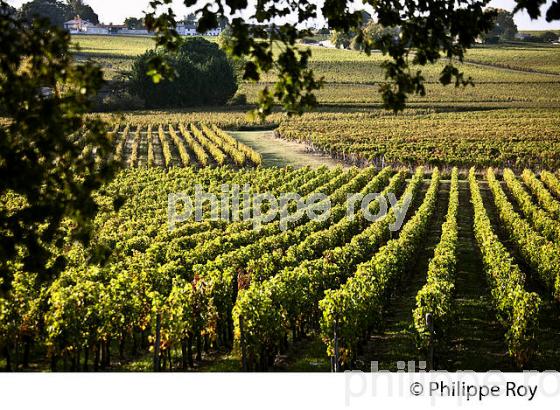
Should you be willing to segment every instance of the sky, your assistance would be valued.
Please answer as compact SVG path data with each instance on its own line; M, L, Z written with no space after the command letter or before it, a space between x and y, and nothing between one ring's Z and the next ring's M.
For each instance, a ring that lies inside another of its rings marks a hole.
M123 22L126 17L141 17L144 10L148 9L149 0L85 0L91 6L99 16L101 22L119 24ZM515 16L515 21L519 30L537 30L560 29L560 21L549 23L542 17L537 20L531 20L527 14L519 12ZM514 0L492 0L488 6L492 7L500 8L512 10L515 4ZM186 15L188 11L180 0L173 0L174 8L176 15L181 16ZM9 4L19 8L27 0L7 0ZM552 0L547 0L547 7L551 4Z

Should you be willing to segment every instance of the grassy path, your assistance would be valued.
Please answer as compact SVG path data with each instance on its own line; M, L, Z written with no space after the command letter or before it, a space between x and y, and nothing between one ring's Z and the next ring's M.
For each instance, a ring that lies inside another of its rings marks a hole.
M459 182L459 195L460 206L458 215L459 235L455 296L454 305L456 309L454 324L449 331L449 340L444 342L442 347L436 349L436 368L451 371L461 370L486 371L493 369L514 370L511 361L507 355L507 350L504 340L504 331L497 319L492 307L491 295L484 274L484 268L473 231L474 219L474 212L470 202L470 192L467 180Z
M416 347L412 313L416 305L416 295L425 283L427 268L435 247L439 241L441 234L441 227L446 215L449 198L450 181L441 181L439 191L437 205L425 238L424 246L417 255L416 261L402 281L400 286L396 290L389 303L385 312L384 327L372 335L363 352L358 357L357 366L364 371L370 371L372 361L377 361L379 370L397 370L397 361L415 361L424 360Z
M165 167L163 155L163 151L158 135L158 130L159 129L155 128L152 131L152 139L154 154L154 166Z
M324 155L308 152L306 145L295 142L288 141L274 137L274 131L231 131L228 133L243 143L249 146L261 154L263 158L263 166L279 166L281 167L290 165L297 167L310 166L315 168L323 165L334 167L338 165L345 166L345 164L341 162Z
M141 133L141 136L138 155L138 166L139 168L143 168L147 167L148 158L148 145L147 132L145 127Z

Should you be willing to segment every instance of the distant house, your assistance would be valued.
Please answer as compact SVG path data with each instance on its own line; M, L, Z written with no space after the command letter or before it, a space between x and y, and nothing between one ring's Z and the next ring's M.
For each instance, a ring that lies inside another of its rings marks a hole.
M74 20L70 20L64 23L64 28L70 32L71 33L83 33L87 32L89 27L93 27L95 25L94 24L85 19L81 19L80 16L76 16Z
M321 46L327 48L336 48L336 46L329 40L324 40L319 42L319 46Z
M218 27L218 28L213 29L206 32L204 35L209 36L219 36L221 34L222 30L222 29Z
M106 35L151 35L152 33L146 29L130 29L125 25L116 25L112 24L108 25L96 25L86 20L80 18L80 16L76 16L76 18L64 23L64 28L72 34ZM196 23L179 23L177 26L177 31L179 35L188 36L194 36L201 35L197 32ZM204 35L211 36L217 36L223 31L219 28L204 33Z
M112 24L106 25L95 25L90 23L86 24L84 20L75 19L65 23L65 28L72 34L97 35L150 35L151 33L145 29L130 29L125 25L116 25Z
M119 30L127 26L103 25L96 25L92 23L87 20L83 19L79 16L76 16L76 18L72 20L68 21L64 23L64 28L72 34L79 34L100 35L117 34Z
M197 30L196 23L187 23L183 22L178 24L176 29L179 35L188 36L196 36L201 34ZM216 36L220 35L222 31L221 28L217 28L208 31L202 35L211 36Z
M179 23L177 26L177 31L179 35L190 36L198 35L198 33L196 29L196 24L192 23L186 23L182 22L184 23Z
M527 34L518 32L518 33L515 34L515 39L519 40L524 41L530 38L531 36Z

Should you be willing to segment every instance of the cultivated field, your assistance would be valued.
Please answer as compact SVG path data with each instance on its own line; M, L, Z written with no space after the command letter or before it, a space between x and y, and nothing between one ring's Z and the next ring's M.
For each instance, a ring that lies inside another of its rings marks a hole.
M369 167L361 169L260 168L241 170L225 167L163 169L127 169L97 197L103 211L96 220L94 242L113 251L108 265L98 268L87 265L88 252L77 245L68 250L69 268L50 285L40 284L31 274L13 278L21 293L18 304L10 307L24 317L33 337L31 363L35 368L151 370L150 344L159 336L164 369L233 370L330 370L329 357L334 355L335 332L341 365L368 369L370 360L378 360L383 368L395 369L397 360L424 360L427 334L423 315L432 312L437 335L436 354L437 367L448 369L558 369L560 273L560 182L555 174L544 172L540 177L527 170L519 176L505 169L503 177L490 168L480 175L417 170ZM255 204L243 202L233 213L251 217L234 222L210 219L208 208L202 222L182 221L172 232L168 228L168 194L178 192L191 195L196 184L219 196L222 183L250 186L245 192L297 192L305 198L318 191L328 196L332 210L325 220L311 220L304 211L289 208L295 217L282 230L282 221L276 217L254 230ZM367 219L365 209L374 215L382 205L378 197L351 218L347 214L347 193L394 193L400 204L412 200L399 231L388 229L396 221L398 208L392 207L381 219ZM115 214L109 206L116 197L126 197L125 205ZM51 300L31 310L34 300Z
M274 113L262 127L277 130L277 136L307 144L310 151L326 153L336 158L349 159L360 166L367 163L388 164L456 166L487 165L539 169L556 169L559 164L558 134L560 113L560 46L529 45L479 46L469 51L462 67L476 84L465 88L444 87L436 83L442 63L423 69L427 80L427 96L411 96L408 109L397 116L380 109L380 99L376 83L385 80L380 65L384 58L379 52L369 56L353 51L312 47L313 54L310 65L316 74L325 78L325 88L317 93L321 106L318 111L293 119ZM245 117L246 107L230 107L222 109L199 109L195 112L175 112L131 113L124 119L134 124L169 122L203 122L216 125L228 130L250 129L257 126ZM94 58L105 66L131 63L130 58L151 46L151 39L118 37L79 36L76 40L84 48L80 55ZM249 102L255 101L258 91L274 76L268 75L260 84L242 83L238 92L247 96Z
M475 48L468 53L463 67L477 85L461 90L436 84L441 64L426 69L427 97L413 96L406 111L396 114L382 110L376 84L383 81L382 55L313 47L312 69L326 80L326 88L318 93L321 105L316 112L289 118L276 111L263 123L254 123L245 115L249 105L190 110L102 113L111 124L116 160L126 168L95 196L101 211L94 222L93 250L110 255L107 265L92 265L92 251L70 242L59 250L68 256L68 268L49 284L31 274L14 276L15 297L0 305L3 317L9 317L15 343L10 347L11 366L39 370L87 370L152 371L154 354L160 358L163 371L218 371L265 370L282 371L328 371L334 368L369 370L371 361L379 361L379 368L395 370L398 361L425 360L433 346L435 369L476 370L560 369L560 106L560 46L507 45ZM296 193L305 200L320 192L327 198L299 209L292 202L285 207L293 219L282 219L281 214L259 220L275 207L269 202L219 206L233 221L211 218L208 203L201 221L179 218L170 230L170 215L185 211L178 203L169 204L170 193L194 194L196 185L217 196L226 192L223 185L236 186L246 195ZM80 36L78 57L100 61L109 80L130 67L133 57L153 46L150 38ZM348 214L348 194L382 193L352 215ZM275 144L271 132L287 146L299 146L298 156L263 149L263 144ZM242 83L238 92L254 102L257 90L274 79L268 75L261 84ZM308 212L328 202L331 211L324 219L312 219ZM318 166L320 154L332 157L346 166ZM16 195L1 199L3 208L22 206ZM389 194L394 195L386 212L374 219ZM427 328L426 315L431 314L435 334ZM302 166L306 150L313 166ZM123 201L118 212L110 205Z

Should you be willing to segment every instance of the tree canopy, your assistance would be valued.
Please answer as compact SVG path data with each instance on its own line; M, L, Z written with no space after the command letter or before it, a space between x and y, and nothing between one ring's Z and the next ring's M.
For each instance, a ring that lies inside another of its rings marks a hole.
M182 22L183 22L186 24L196 24L197 22L197 18L195 14L194 13L190 13L183 18Z
M518 31L518 29L514 21L514 15L513 13L503 9L496 9L496 16L494 26L487 34L488 37L498 37L501 41L508 40L513 40Z
M98 209L91 194L113 175L112 144L104 122L86 115L90 110L90 102L103 83L101 69L88 62L76 64L72 57L70 34L43 19L35 19L30 23L10 14L6 2L0 0L0 114L3 118L0 128L0 279L8 277L4 284L9 284L12 263L17 262L25 272L38 272L47 276L63 268L64 259L59 252L52 254L54 248L60 249L64 240L80 240L87 244L93 217Z
M347 33L356 31L355 45L367 52L374 48L382 51L388 58L384 65L387 81L379 85L385 107L396 111L404 109L409 94L425 95L424 77L417 67L445 59L447 63L440 74L440 82L445 85L453 83L457 86L473 83L457 67L456 62L463 60L466 49L473 45L478 37L493 28L497 12L486 7L490 0L457 1L453 0L393 1L363 0L373 18L384 27L400 27L398 42L391 35L369 38L363 34L363 10L355 10L352 0L300 0L276 1L218 0L211 2L184 0L184 4L199 15L198 31L202 32L218 27L220 19L229 18L233 36L227 51L233 56L245 57L244 79L259 81L263 73L275 71L278 77L273 89L265 88L260 96L258 114L263 117L270 113L275 102L279 102L289 114L301 113L317 104L313 92L321 87L322 83L309 68L310 51L297 46L297 41L310 35L309 30L301 28L321 16L326 19L331 29ZM146 25L157 33L156 44L172 51L177 49L181 40L175 29L175 16L170 0L152 0L146 18ZM525 10L533 20L540 16L547 0L516 0L514 12ZM150 63L150 70L156 80L163 76L173 75L173 69L159 56L155 56ZM554 0L545 12L547 21L560 20L560 0ZM241 12L249 13L252 19L237 17ZM280 52L276 52L278 43L282 44ZM167 8L164 14L160 13L162 6Z
M558 41L560 38L560 36L554 32L552 31L546 31L539 36L542 41L545 42L551 42Z
M19 11L21 17L28 22L32 21L36 17L48 19L51 24L58 27L62 27L65 21L67 21L68 15L68 9L67 5L56 0L33 0L30 2L24 3Z
M129 17L124 20L124 24L126 25L128 29L144 29L145 27L144 20L143 18Z
M223 105L234 96L238 88L236 75L232 64L228 59L225 53L216 44L199 37L185 39L175 54L170 54L163 51L158 52L151 50L136 59L133 65L130 81L130 90L131 94L137 95L144 100L147 108L206 106L213 105ZM176 74L174 78L162 80L159 84L155 84L147 74L149 61L156 56L164 59L173 69Z
M89 21L94 24L98 24L99 20L98 16L90 6L86 4L81 0L68 0L64 2L56 0L33 0L27 3L24 3L19 11L21 17L27 21L31 21L36 17L45 18L49 20L51 24L58 27L63 27L64 22L79 16L83 19Z
M352 41L355 36L355 32L348 32L346 33L342 31L333 30L331 33L330 38L331 43L337 48L342 48L346 49L349 48Z
M67 15L70 19L76 17L74 16L79 16L83 19L87 20L94 24L99 24L99 18L91 6L85 4L83 0L67 0L67 5L68 13Z

